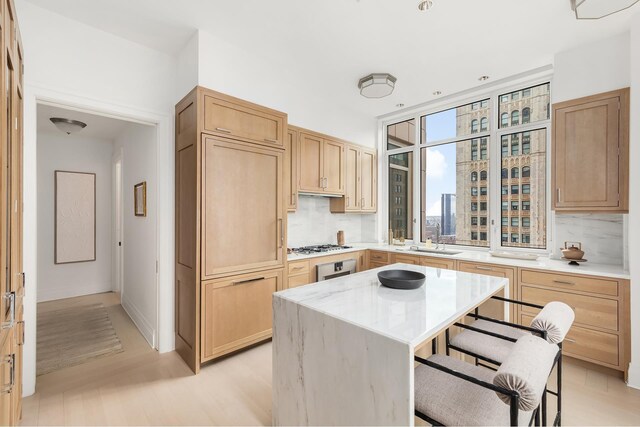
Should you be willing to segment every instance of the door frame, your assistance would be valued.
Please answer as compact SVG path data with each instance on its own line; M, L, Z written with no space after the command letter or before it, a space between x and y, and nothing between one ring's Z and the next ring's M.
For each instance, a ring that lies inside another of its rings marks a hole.
M123 278L123 241L124 237L123 228L123 222L124 218L123 211L123 187L122 183L123 151L121 147L115 151L112 157L112 182L113 212L112 219L113 223L112 236L113 276L114 290L120 293L120 299L122 302L124 281Z
M156 127L157 211L156 229L157 269L156 284L157 306L156 348L162 353L171 351L175 348L174 335L174 214L174 160L173 113L165 111L152 111L91 98L32 84L26 84L24 100L24 220L23 224L24 242L23 250L26 285L24 308L26 324L24 352L23 395L28 396L35 393L36 374L36 316L37 262L37 156L36 152L37 132L37 104L47 104Z

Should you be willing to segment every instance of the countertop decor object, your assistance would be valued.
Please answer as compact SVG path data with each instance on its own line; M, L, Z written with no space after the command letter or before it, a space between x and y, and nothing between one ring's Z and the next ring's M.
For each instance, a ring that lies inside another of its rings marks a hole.
M384 270L377 273L377 277L382 285L390 288L399 289L416 289L424 285L426 277L423 273L407 270L395 269L397 270Z
M339 230L337 233L337 242L338 246L344 246L345 244L345 239L344 232L343 230Z
M564 248L561 249L563 255L562 259L568 260L570 265L578 265L582 262L586 262L587 260L583 258L585 253L581 248L581 242L565 242L564 244ZM578 246L574 246L577 243ZM568 245L571 244L571 246Z

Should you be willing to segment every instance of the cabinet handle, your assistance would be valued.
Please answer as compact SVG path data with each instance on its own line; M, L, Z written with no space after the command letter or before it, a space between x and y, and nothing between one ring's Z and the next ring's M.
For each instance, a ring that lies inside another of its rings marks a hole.
M17 322L20 327L21 334L20 335L21 337L20 342L17 343L18 346L20 346L24 345L25 341L25 322L24 320L22 321Z
M576 284L574 282L558 280L553 280L554 283L567 285L571 285L572 286Z
M346 205L347 207L351 206L349 204L350 199L349 201L349 197L346 197Z
M476 266L477 271L478 270L489 271L493 271L493 268L488 267Z
M556 191L556 197L558 204L560 201L560 188L557 188Z
M265 279L264 275L263 277L258 277L244 280L236 281L232 282L233 285L243 284L258 281L265 280Z
M280 243L279 248L282 248L284 244L284 236L283 223L283 219L281 218L277 221L279 221L280 239Z
M267 142L272 143L276 143L277 145L278 141L273 139L264 138L264 141Z
M322 177L320 177L319 182L319 186L320 188L324 188L324 178Z
M328 186L328 178L324 177L326 178L323 178L324 186L322 187L326 189Z
M10 355L6 355L1 362L2 365L9 364L9 370L10 374L8 383L2 383L0 391L0 394L3 394L11 392L15 383L15 353Z
M1 323L0 330L5 329L9 329L13 327L15 323L15 304L16 296L15 292L6 292L3 298L9 301L9 321Z
M221 132L228 133L232 133L232 131L228 129L217 127L216 126L216 130Z
M306 268L303 266L295 266L297 267L292 267L291 271L292 270L300 270Z

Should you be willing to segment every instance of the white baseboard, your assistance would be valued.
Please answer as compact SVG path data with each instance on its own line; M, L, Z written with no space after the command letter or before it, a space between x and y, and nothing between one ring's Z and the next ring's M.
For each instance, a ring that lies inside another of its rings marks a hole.
M148 343L155 349L158 347L155 341L156 332L149 321L145 317L137 307L130 301L126 299L124 295L121 304L122 306Z
M629 367L627 386L635 388L640 390L640 366L639 364L635 364L631 363Z
M37 292L37 303L69 298L101 293L109 292L113 291L111 283L95 283L93 284L83 284L81 288L77 286L57 289L45 289L39 288Z

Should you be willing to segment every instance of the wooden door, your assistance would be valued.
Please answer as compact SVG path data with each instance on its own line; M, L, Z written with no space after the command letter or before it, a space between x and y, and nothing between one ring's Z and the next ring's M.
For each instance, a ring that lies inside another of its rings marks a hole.
M287 208L288 211L294 211L297 209L298 197L298 148L299 144L297 131L289 128L286 142L285 161L285 177Z
M560 211L628 211L627 193L628 179L628 106L628 89L565 102L554 105L553 142L553 160L554 209Z
M320 193L324 192L324 185L322 165L323 159L323 141L321 137L302 132L299 134L299 190L303 192Z
M345 169L344 165L345 149L344 144L340 142L329 140L324 140L322 162L323 166L324 188L324 193L339 194L344 194L345 190Z
M272 330L272 294L282 288L283 270L275 270L241 275L203 283L202 288L202 362L206 361L270 337Z
M260 270L284 266L285 240L285 225L283 199L283 151L228 140L216 137L203 136L202 183L202 280L243 271Z
M377 156L375 150L361 149L361 166L360 179L361 197L360 210L364 212L377 212Z
M345 201L345 211L356 211L360 210L360 190L359 186L360 174L360 151L357 146L345 146Z

